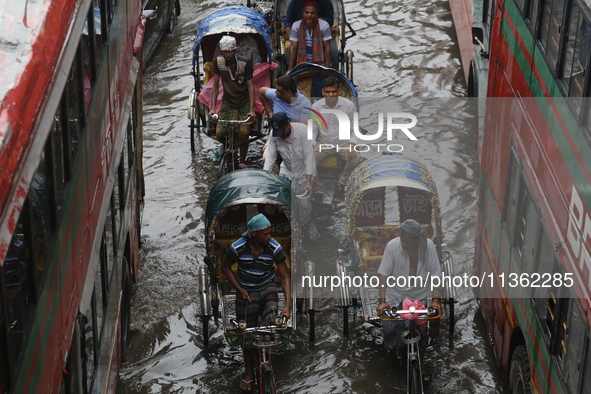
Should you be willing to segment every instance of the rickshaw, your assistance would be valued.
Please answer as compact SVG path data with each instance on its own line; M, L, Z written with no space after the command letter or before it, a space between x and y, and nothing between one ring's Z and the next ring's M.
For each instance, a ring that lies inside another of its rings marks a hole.
M271 172L253 168L249 168L227 174L215 183L209 195L206 208L206 249L205 264L199 268L199 288L204 344L208 346L209 334L208 330L211 317L221 324L226 339L231 346L240 345L240 336L250 329L260 329L241 325L235 314L235 306L236 292L224 275L221 267L227 248L246 231L246 224L251 217L259 213L265 214L272 224L272 237L280 243L285 251L292 278L292 302L294 309L289 320L280 324L275 328L280 337L269 334L271 343L261 343L261 348L277 345L281 342L288 342L297 325L297 317L308 311L310 328L310 339L314 340L314 318L313 295L310 289L304 289L299 279L304 275L313 275L314 265L309 261L302 261L300 231L297 222L297 204L292 208L292 190L287 180ZM279 293L279 311L286 304L280 282L276 285ZM237 275L237 264L231 268Z
M357 34L347 21L344 6L343 0L331 0L334 12L334 21L331 30L333 38L331 41L331 57L330 66L345 74L349 80L353 80L353 51L345 49L347 40ZM275 6L273 12L272 27L273 33L272 37L273 41L274 59L279 66L278 71L279 75L283 75L287 69L288 65L288 54L286 50L289 39L283 26L282 18L285 17L289 4L291 0L275 0ZM269 12L268 7L265 9Z
M271 86L273 79L273 71L276 66L272 61L271 34L265 16L252 8L236 5L230 5L216 9L204 17L197 25L195 42L193 48L193 57L191 74L194 80L194 86L189 96L188 109L188 118L190 122L190 130L191 150L195 153L195 130L204 131L207 136L215 136L215 124L207 115L212 106L211 99L214 71L214 54L222 36L233 33L239 34L254 39L257 45L262 62L254 67L253 79L254 83L256 111L258 118L251 133L251 142L267 135L269 131L263 126L267 125L264 114L264 108L258 96L258 89L263 86ZM223 87L220 80L220 91L215 108L218 114L223 95Z
M397 154L384 154L372 158L360 164L352 173L345 191L345 199L347 230L347 244L337 262L337 272L339 277L356 276L376 276L386 244L394 238L400 236L400 224L409 219L413 219L424 225L428 236L436 247L443 273L448 276L453 275L453 258L443 243L443 233L439 200L435 183L428 169L417 160ZM349 322L349 308L353 309L354 315L364 321L380 326L380 319L376 312L380 289L376 286L348 286L348 282L344 281L339 298L343 313L343 335L348 336ZM451 342L454 324L454 289L448 281L441 301L444 306L449 324L449 337Z
M357 108L359 107L358 100L358 93L354 84L346 75L336 69L309 63L302 63L297 65L290 71L290 75L295 79L298 89L304 96L308 97L312 100L323 98L322 92L323 82L326 77L335 77L340 83L340 96L348 99L354 103ZM336 157L330 157L317 165L317 170L320 178L323 182L328 181L335 184L339 177L345 163L339 163ZM333 205L332 209L336 208Z

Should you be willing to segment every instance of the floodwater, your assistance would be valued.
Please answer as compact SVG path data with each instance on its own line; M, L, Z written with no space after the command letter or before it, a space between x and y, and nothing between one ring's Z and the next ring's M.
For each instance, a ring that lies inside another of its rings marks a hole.
M145 72L144 81L144 162L147 190L142 229L142 265L132 300L132 332L130 353L121 370L118 393L236 393L242 366L241 351L228 347L220 331L210 322L210 347L204 349L198 297L198 268L204 257L204 212L208 193L216 178L217 168L211 157L217 143L206 137L199 137L195 156L190 153L188 121L186 115L188 95L192 86L191 53L196 23L206 12L226 3L181 0L180 24L174 34L165 37ZM437 110L419 100L432 122L416 129L419 141L405 145L404 153L422 161L429 167L436 181L441 201L445 241L455 260L456 274L470 273L473 259L476 210L478 166L473 125L461 116L471 110L466 100L458 99L466 95L459 59L459 52L448 3L443 0L403 0L390 2L363 0L345 2L349 22L358 34L346 44L355 54L354 81L361 97L381 97L456 98L442 101L446 110ZM292 344L274 353L273 360L279 393L405 393L405 368L381 351L376 342L379 332L356 321L351 323L349 339L342 338L341 313L332 299L322 299L316 307L316 343L309 343L305 317ZM434 376L427 393L493 393L503 391L476 302L469 289L460 289L456 306L456 328L451 347L446 338L446 327L428 350L426 361ZM318 222L323 236L324 264L331 265L344 233L333 218Z

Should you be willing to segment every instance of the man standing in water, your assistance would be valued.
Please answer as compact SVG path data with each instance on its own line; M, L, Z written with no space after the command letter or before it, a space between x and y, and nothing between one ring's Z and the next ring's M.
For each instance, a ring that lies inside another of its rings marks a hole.
M219 81L221 77L224 91L223 102L220 111L220 118L224 120L245 120L249 115L253 122L256 118L255 109L255 101L253 79L253 66L249 60L236 56L237 46L235 37L230 36L223 36L219 43L222 56L216 58L214 62L214 77L212 89L211 108L209 113L210 117L216 113L215 109L219 90ZM244 167L248 148L250 125L245 123L238 126L238 132L233 143L240 146L240 164ZM217 123L216 137L223 145L229 124L225 123ZM220 161L223 151L229 147L223 146L214 157Z
M262 214L257 214L247 223L247 230L240 239L232 243L222 264L222 270L227 279L237 291L236 302L236 313L237 319L246 321L247 327L254 327L260 323L271 324L274 320L278 310L278 295L275 283L275 265L280 278L285 298L285 305L281 312L282 316L290 317L292 305L291 298L291 280L290 271L286 262L286 256L281 245L271 237L271 222ZM245 363L245 373L240 382L240 390L251 391L254 378L254 355L257 351L252 345L252 336L245 336L243 343L243 351ZM238 278L235 277L231 267L234 263L238 263Z

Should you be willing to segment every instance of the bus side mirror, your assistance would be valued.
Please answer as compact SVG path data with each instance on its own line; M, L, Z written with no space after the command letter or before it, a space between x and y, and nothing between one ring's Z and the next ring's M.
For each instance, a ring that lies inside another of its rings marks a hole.
M485 47L483 43L484 39L484 32L482 28L478 27L472 27L472 41L474 45L477 45L481 47L481 56L484 60L489 58L489 54Z
M478 27L472 27L472 35L473 41L472 39L473 44L478 45L482 42L484 41L484 33L482 28Z

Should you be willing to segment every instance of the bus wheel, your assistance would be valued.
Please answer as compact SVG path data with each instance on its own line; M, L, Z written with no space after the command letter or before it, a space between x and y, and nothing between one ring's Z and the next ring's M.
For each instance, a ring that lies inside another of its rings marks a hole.
M515 394L528 394L532 393L531 386L531 376L529 364L529 360L526 348L524 345L520 345L515 348L511 361L510 374L510 383L509 392Z

